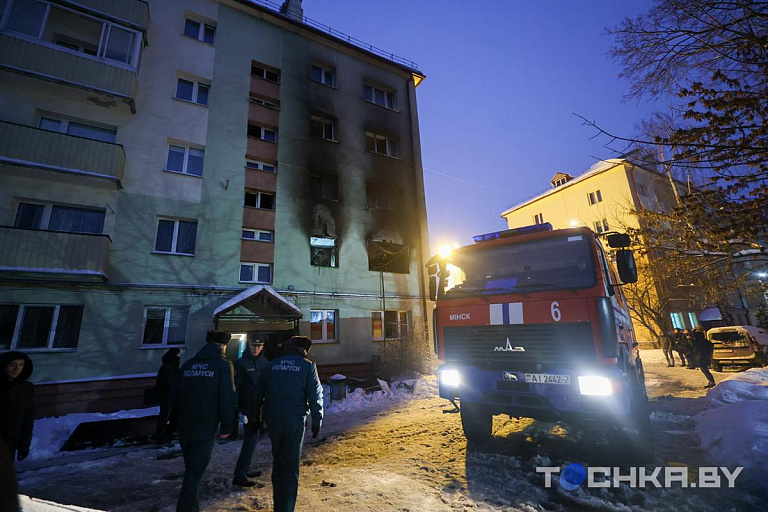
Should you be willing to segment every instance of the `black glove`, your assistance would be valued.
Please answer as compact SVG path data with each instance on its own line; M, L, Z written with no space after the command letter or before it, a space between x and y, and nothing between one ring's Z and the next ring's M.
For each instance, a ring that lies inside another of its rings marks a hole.
M320 432L320 426L318 425L313 425L311 429L312 434L312 438L315 439L317 438Z

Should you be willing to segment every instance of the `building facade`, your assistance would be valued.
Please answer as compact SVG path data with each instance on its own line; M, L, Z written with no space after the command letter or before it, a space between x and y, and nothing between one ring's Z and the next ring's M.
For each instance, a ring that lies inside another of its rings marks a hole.
M297 331L318 343L312 354L320 365L371 362L385 340L407 338L426 313L424 266L428 244L415 88L424 77L413 63L374 52L330 35L302 16L301 1L291 0L278 10L269 2L238 0L0 0L0 348L26 350L35 359L35 381L60 383L134 380L154 375L165 348L179 346L194 354L213 326L244 338L248 333L266 333L273 349Z
M638 217L630 212L643 208L661 212L673 209L677 204L676 197L688 193L686 185L634 163L625 157L598 162L580 175L574 177L566 173L557 173L551 180L551 189L529 200L508 209L501 214L510 228L548 222L556 229L578 226L589 226L597 234L640 227ZM699 324L696 311L691 310L684 301L675 304L675 310L670 311L670 325L682 328L692 328ZM636 339L641 342L655 342L649 331L632 315ZM676 188L674 192L672 182Z

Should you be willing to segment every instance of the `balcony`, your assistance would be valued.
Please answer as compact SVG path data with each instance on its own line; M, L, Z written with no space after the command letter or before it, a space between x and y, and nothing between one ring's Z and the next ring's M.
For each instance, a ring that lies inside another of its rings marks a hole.
M70 181L80 184L113 188L120 188L125 166L125 155L122 145L98 141L11 123L0 121L0 164L26 168L39 169L48 172L53 172L68 176Z
M101 282L108 280L106 274L109 263L109 254L111 243L109 236L104 234L87 234L23 229L7 226L0 226L0 279L20 278L25 279L41 279L55 281Z
M141 0L78 0L78 4L91 8L98 12L106 14L117 19L127 21L139 30L146 31L149 21L149 11L148 2Z
M115 66L94 58L67 52L46 44L42 44L0 33L0 68L46 80L65 84L79 89L83 89L117 99L130 105L133 111L137 87L137 77L135 71L122 67Z

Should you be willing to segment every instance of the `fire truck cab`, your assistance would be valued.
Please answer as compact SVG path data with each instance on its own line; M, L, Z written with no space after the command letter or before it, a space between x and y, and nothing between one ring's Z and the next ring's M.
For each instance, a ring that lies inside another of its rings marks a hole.
M468 441L486 441L492 436L492 416L499 414L550 421L597 421L643 429L649 427L643 370L626 302L620 286L637 280L637 273L627 234L611 234L606 237L615 254L618 277L596 234L586 227L555 230L547 223L474 236L475 244L429 260L430 292L435 303L434 326L436 349L443 364L438 371L440 397L459 402L463 427Z

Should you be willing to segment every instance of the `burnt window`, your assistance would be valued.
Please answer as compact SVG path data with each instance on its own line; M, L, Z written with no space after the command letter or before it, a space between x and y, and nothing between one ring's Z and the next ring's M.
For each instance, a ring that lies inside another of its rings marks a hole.
M312 198L316 200L325 200L338 201L338 179L336 175L320 174L315 174L310 176L310 185Z
M275 200L274 194L255 191L246 191L245 194L244 206L269 210L274 210Z
M338 258L336 241L334 238L312 237L310 239L311 257L311 266L335 267L334 268L338 267Z
M403 190L388 183L382 183L366 182L366 206L369 209L396 210L403 208Z
M409 273L409 265L410 261L409 254L409 246L385 241L370 240L367 245L369 264L369 270L380 272L405 273Z

